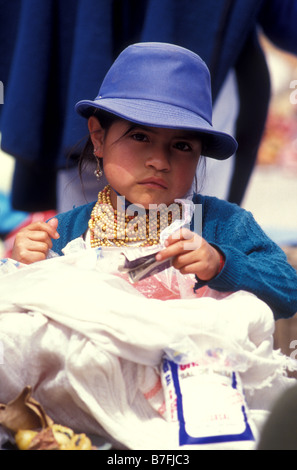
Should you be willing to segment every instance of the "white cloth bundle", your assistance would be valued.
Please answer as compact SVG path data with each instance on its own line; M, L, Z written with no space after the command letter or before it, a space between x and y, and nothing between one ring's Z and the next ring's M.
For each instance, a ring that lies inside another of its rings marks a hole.
M117 445L133 449L178 449L179 445L176 424L167 422L163 415L164 395L160 382L160 370L165 351L179 351L191 362L204 355L207 350L219 349L231 357L242 382L252 419L268 410L275 399L291 382L284 375L289 359L273 349L274 322L272 313L266 304L247 292L234 293L220 300L208 297L164 301L146 298L126 281L113 274L113 258L101 259L95 250L86 250L16 269L1 276L0 291L0 341L3 353L3 362L0 366L0 402L6 403L12 399L27 385L31 385L34 396L57 423L66 424L81 432L96 433L106 437Z

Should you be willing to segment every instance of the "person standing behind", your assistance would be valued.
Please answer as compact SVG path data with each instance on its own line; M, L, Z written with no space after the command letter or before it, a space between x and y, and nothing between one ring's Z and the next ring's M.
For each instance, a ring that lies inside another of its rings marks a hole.
M240 204L254 166L266 119L270 95L268 69L258 39L259 28L277 45L293 53L297 53L297 0L194 0L140 0L64 0L60 2L29 0L25 2L13 0L0 3L4 18L1 32L6 41L0 41L0 77L8 77L5 86L5 102L1 109L2 149L17 159L12 188L12 204L15 209L33 211L52 209L57 205L59 210L86 202L81 187L73 182L73 170L76 174L79 151L73 153L69 160L69 153L79 139L86 135L87 129L74 113L72 103L80 100L88 93L95 95L97 84L103 77L120 50L134 42L156 41L173 43L191 49L203 58L211 71L214 112L214 121L237 138L239 147L235 158L231 157L222 171L215 168L220 163L211 165L224 181L220 193L228 200ZM230 99L234 108L227 123L221 121L221 111L230 107ZM92 200L96 189L89 196L86 191L87 200ZM67 198L67 188L73 188L72 194ZM59 108L58 119L53 111Z

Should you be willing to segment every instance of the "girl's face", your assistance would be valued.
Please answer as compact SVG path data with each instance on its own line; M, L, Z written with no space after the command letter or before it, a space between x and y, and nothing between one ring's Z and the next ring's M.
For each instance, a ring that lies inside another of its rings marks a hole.
M103 130L95 117L90 117L89 122L89 128L94 147L98 148L97 155L103 158L104 172L107 180L112 188L111 195L112 205L116 207L116 191L131 203L141 205L146 208L151 204L162 204L170 205L175 199L183 197L191 187L201 152L201 141L194 132L184 130L148 127L123 120L118 120L113 123L107 132Z

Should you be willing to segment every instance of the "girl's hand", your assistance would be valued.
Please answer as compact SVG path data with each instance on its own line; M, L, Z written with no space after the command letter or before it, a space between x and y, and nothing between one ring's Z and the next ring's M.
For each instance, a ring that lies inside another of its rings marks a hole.
M219 252L202 238L198 234L194 233L187 229L182 229L175 233L168 238L165 243L166 248L162 250L155 256L158 261L164 260L173 256L173 266L183 274L195 274L201 280L208 281L215 277L219 273L221 266L221 256Z
M47 222L35 222L25 227L18 232L15 239L11 258L24 264L29 264L46 259L49 249L52 248L52 243L51 238L58 239L59 235L57 231L58 221L55 217Z

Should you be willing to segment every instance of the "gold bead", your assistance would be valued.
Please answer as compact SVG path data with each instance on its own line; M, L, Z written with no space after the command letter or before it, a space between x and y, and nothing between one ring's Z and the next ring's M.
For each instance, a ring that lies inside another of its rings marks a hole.
M138 218L136 224L128 224L136 217L132 215L126 215L122 210L118 211L113 209L110 196L111 190L109 185L99 192L97 201L94 207L88 224L91 234L91 247L108 246L116 245L117 246L123 246L131 243L135 243L139 246L145 246L158 245L160 238L160 230L171 224L173 219L172 211L165 215L161 215L159 210L152 218L147 211L142 220ZM182 207L180 204L180 218L182 215ZM104 238L99 238L98 235L101 236L104 231ZM153 234L153 238L149 237Z

